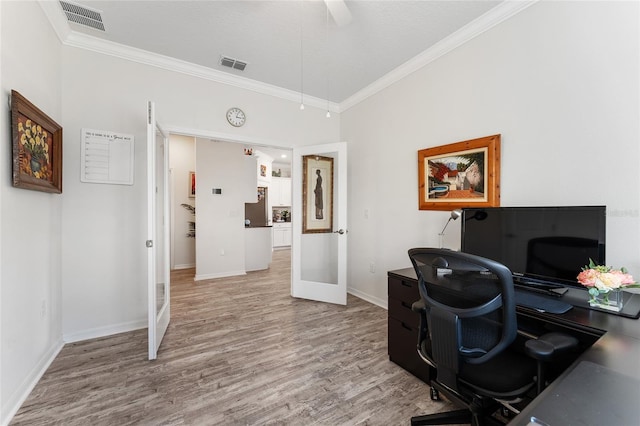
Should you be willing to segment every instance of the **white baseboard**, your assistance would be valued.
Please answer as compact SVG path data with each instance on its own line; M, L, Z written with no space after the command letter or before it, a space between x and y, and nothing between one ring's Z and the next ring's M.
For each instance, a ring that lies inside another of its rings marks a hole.
M190 263L192 264L185 264L175 265L173 268L173 270L177 270L194 268L196 267L195 263Z
M63 340L59 340L51 346L16 390L8 399L6 405L2 407L2 419L0 419L0 424L3 426L8 425L10 421L33 390L36 385L58 354L64 345Z
M362 292L356 289L348 288L347 292L359 298L381 307L388 310L388 301L386 300L375 297Z
M71 333L67 333L62 336L65 343L70 343L117 334L136 330L148 327L148 323L147 320L141 320L135 321L90 329Z

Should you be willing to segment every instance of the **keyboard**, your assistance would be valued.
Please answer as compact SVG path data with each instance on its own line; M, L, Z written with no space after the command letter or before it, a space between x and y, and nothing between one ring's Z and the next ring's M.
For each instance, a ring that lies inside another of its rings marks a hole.
M572 308L571 304L558 300L545 297L535 294L528 290L524 290L517 288L515 290L515 300L517 305L534 309L540 312L546 312L556 314L562 314L568 311Z

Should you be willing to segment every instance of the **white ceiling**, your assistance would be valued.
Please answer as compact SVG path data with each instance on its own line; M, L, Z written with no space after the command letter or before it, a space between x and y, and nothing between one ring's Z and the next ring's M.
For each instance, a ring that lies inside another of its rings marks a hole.
M73 2L101 12L106 32L67 22L58 2L41 1L60 37L66 42L82 48L106 41L116 43L120 52L126 46L180 60L181 65L190 64L233 78L235 83L245 81L248 86L267 85L315 98L319 101L339 104L488 12L502 2L483 0L462 1L456 0L405 1L347 0L346 4L352 16L351 22L341 27L337 26L322 0L258 1L195 1L185 0L163 1L115 1L72 0ZM221 55L248 62L245 72L218 65Z

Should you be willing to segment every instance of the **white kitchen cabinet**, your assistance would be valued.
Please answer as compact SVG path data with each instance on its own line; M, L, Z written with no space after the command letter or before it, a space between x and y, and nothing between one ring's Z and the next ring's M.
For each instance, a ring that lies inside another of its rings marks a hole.
M273 223L273 247L286 247L291 246L292 232L291 222L285 222L281 223Z
M271 199L271 205L274 207L291 206L291 177L272 177L270 185L269 195Z

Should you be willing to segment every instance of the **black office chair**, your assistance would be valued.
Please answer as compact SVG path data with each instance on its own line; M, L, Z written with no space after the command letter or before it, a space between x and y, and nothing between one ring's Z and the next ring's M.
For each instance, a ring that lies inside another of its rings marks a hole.
M418 277L421 300L413 305L414 310L421 313L421 324L418 342L418 351L422 359L436 369L436 375L430 382L432 399L437 399L441 391L452 402L465 408L457 411L414 417L410 424L415 425L470 423L474 425L501 424L493 414L501 410L506 415L505 407L516 413L514 406L542 389L545 381L542 363L565 355L579 344L576 338L558 333L548 333L535 340L528 340L525 344L519 339L514 291L511 271L500 263L474 255L444 249L414 248L408 252Z

